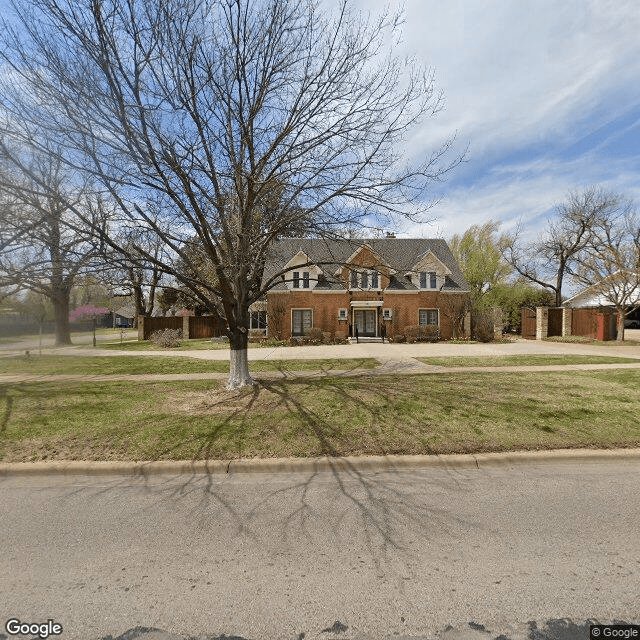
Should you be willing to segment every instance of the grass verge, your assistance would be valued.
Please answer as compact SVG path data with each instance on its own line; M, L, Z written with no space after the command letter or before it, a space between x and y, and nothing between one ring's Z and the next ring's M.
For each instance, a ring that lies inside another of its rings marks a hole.
M132 351L136 352L143 351L155 351L162 352L168 350L164 348L156 345L149 341L138 341L137 338L124 340L121 344L120 340L107 343L102 343L98 346L103 349ZM180 346L170 350L182 351L205 350L229 350L229 342L213 342L209 339L193 339L189 340L183 340ZM254 343L249 343L247 348L254 348L258 345Z
M51 355L33 356L0 357L0 374L60 375L64 374L81 375L115 375L210 373L229 373L229 361L200 360L192 358L175 356L147 356L143 357L121 356L63 356ZM267 371L334 370L371 369L380 365L374 358L352 358L348 359L270 360L250 361L250 370L258 372Z
M255 388L238 392L226 392L223 381L164 383L44 383L0 385L0 453L4 462L52 459L123 460L184 459L225 459L241 457L450 453L574 447L628 447L640 445L640 396L640 370L602 372L459 374L282 380L266 382Z
M640 363L640 359L611 356L549 355L513 355L509 356L482 356L472 357L462 356L440 357L420 357L416 359L426 364L447 367L491 367L514 366L558 365L581 364L605 364Z
M640 340L626 339L622 341L613 340L605 341L596 340L586 336L554 336L543 339L549 342L571 343L586 344L596 346L640 346Z

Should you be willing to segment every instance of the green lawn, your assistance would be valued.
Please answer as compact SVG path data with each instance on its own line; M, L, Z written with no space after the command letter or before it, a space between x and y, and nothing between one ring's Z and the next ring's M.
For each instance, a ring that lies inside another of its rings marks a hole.
M640 341L631 339L626 339L623 341L612 340L606 341L595 340L585 336L554 336L545 338L545 341L552 342L586 344L596 346L640 346Z
M421 357L416 359L426 364L447 367L489 367L512 366L559 365L582 364L601 364L640 363L640 358L629 358L612 356L568 355L512 355L510 356L476 356L472 357L462 356L440 357Z
M162 347L160 347L148 341L138 341L137 338L130 338L121 343L119 340L107 343L99 343L100 348L105 349L135 351L167 351ZM193 339L182 341L181 345L170 350L190 351L193 350L229 350L229 342L213 342L209 339ZM254 348L259 345L253 343L249 343L248 348Z
M590 372L458 374L276 380L242 392L226 392L222 381L124 383L120 382L0 384L0 454L5 462L50 459L133 460L335 455L449 453L578 447L640 446L640 370L612 370Z
M0 357L0 374L25 374L48 375L70 374L81 375L143 374L229 373L229 361L201 360L187 357L173 356L87 356L30 355L32 356ZM258 372L262 371L335 370L372 369L380 364L373 358L351 358L345 359L290 360L261 360L250 362L250 370Z

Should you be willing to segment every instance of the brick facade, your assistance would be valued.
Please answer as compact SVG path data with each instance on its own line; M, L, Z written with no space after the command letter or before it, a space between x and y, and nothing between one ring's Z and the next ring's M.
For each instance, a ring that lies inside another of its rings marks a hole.
M310 290L270 292L267 297L267 310L270 328L274 327L274 308L280 306L278 315L282 315L282 339L289 339L292 334L292 309L311 309L313 313L312 326L334 335L348 336L353 320L353 309L362 309L375 310L379 336L382 323L386 326L386 335L391 338L396 334L401 334L407 326L419 325L419 309L437 310L441 337L449 340L453 334L452 317L455 304L464 300L465 294L446 293L427 291L422 291L397 293L384 291L376 292L351 292L347 291L317 292ZM351 302L381 302L380 306L359 307ZM382 309L392 309L392 320L382 320ZM338 309L347 309L347 320L343 321L338 318ZM276 300L283 301L274 305Z
M266 268L266 276L281 279L267 294L267 322L269 336L289 339L294 331L300 336L306 328L317 328L333 336L344 337L355 335L357 327L360 336L386 336L390 338L404 333L406 327L419 325L422 316L423 324L437 324L442 338L448 339L454 336L453 326L456 319L460 322L460 313L470 290L446 242L440 239L398 239L394 237L381 239L324 241L308 239L288 239L277 242ZM464 329L459 326L456 335L464 334Z

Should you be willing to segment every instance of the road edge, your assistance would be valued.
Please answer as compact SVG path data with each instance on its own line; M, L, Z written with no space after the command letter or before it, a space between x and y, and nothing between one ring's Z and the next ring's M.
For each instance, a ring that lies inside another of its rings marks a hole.
M520 451L468 454L432 455L400 455L304 458L267 458L224 460L179 461L41 461L30 463L0 463L0 477L15 476L61 475L113 476L118 475L143 477L162 474L173 475L230 474L249 473L316 473L324 471L376 472L429 469L451 470L462 469L480 469L499 466L508 467L523 464L577 463L603 461L640 462L640 448L627 449L567 449L536 451Z

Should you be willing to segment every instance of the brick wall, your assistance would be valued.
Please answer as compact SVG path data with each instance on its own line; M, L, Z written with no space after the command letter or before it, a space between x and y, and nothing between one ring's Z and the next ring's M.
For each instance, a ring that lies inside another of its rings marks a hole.
M418 309L438 309L441 335L445 339L452 338L452 300L462 300L464 294L444 294L439 292L423 291L407 294L397 294L381 292L354 292L316 293L312 290L298 290L286 292L273 292L268 295L268 314L272 314L274 306L273 302L276 298L283 301L282 339L288 339L291 335L291 309L313 309L313 326L333 334L340 333L347 334L351 320L351 301L382 301L382 308L389 308L393 310L393 321L385 321L388 337L402 332L405 327L419 325ZM349 321L338 321L338 311L341 307L347 309ZM379 310L379 317L383 314Z

